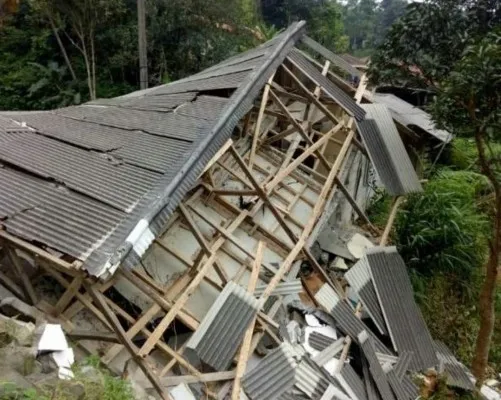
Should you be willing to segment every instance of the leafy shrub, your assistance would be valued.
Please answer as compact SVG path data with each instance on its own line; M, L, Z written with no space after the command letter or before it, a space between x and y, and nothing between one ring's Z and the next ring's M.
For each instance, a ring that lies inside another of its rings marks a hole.
M439 273L453 274L465 280L469 279L474 269L482 265L487 251L485 234L488 230L488 221L484 214L480 213L476 201L478 196L486 191L488 187L484 178L475 172L446 170L440 172L426 185L424 193L410 196L405 206L396 221L396 240L401 254L409 267L424 275Z

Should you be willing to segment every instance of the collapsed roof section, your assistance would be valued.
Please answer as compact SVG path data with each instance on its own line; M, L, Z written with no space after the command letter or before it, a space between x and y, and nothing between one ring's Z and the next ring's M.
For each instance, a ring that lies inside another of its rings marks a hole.
M320 71L309 56L293 47L303 35L303 23L296 23L283 33L259 47L231 58L198 74L167 85L136 92L113 99L97 100L84 105L45 112L4 112L1 117L0 180L4 189L1 194L0 217L6 232L64 254L94 276L110 276L120 264L130 268L138 264L145 251L159 234L183 197L192 187L209 161L231 136L235 127L252 108L254 100L268 79L282 63L299 74L299 85L318 85L320 97L326 97L345 112L360 122L364 120L366 112L341 88ZM400 158L393 161L389 169L378 163L374 165L391 194L404 194L421 189L414 173L406 187L392 185L391 178L400 176L400 171L409 169L410 162L399 165L408 158L402 145L398 149ZM338 57L305 36L304 42L317 52L351 71L353 67L343 64ZM371 135L393 136L393 142L401 140L396 129ZM377 145L365 140L370 155L379 152ZM286 138L283 131L278 137L264 139L267 145ZM299 122L284 132L300 131ZM277 112L283 112L283 102L279 100ZM333 147L322 144L324 152ZM313 135L310 144L319 136ZM388 157L396 157L391 150ZM295 121L301 121L295 113Z

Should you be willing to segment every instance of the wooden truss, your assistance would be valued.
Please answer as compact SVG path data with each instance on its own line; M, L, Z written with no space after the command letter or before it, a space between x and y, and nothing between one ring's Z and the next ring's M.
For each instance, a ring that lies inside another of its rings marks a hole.
M206 311L197 305L201 298L214 299L229 281L236 282L252 294L258 284L266 285L259 298L262 307L281 281L298 274L301 264L306 263L338 292L343 293L339 283L331 280L309 249L308 241L322 218L329 213L329 205L337 190L346 198L355 213L367 226L372 227L362 208L340 178L348 156L352 152L366 153L356 134L354 120L339 107L322 97L323 90L285 62L268 81L257 104L242 120L237 132L208 164L194 188L181 203L140 264L133 270L120 269L107 281L98 281L87 275L78 262L71 263L1 231L4 248L20 278L20 285L0 275L0 281L28 302L37 306L63 324L69 336L77 340L90 351L97 352L91 341L97 341L102 362L112 368L118 355L128 354L164 399L171 399L166 387L180 383L204 382L207 397L215 398L225 381L232 381L232 399L239 398L242 377L245 373L247 361L265 335L279 343L277 325L273 318L281 306L280 295L266 312L262 308L247 329L231 371L208 372L190 363L184 353L185 347L176 343L176 334L171 332L178 327L192 331L197 329ZM53 305L39 300L31 282L21 271L20 256L22 252L32 254L42 272L56 280L65 291ZM82 313L90 314L95 322L93 330L81 330L78 317ZM354 99L360 104L367 82L362 79ZM117 299L117 291L135 305L130 309ZM328 75L329 62L323 65L322 74Z

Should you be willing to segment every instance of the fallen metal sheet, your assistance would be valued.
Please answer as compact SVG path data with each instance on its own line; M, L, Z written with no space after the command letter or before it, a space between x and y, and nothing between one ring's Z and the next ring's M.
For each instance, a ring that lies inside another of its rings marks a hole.
M413 352L403 351L400 355L397 362L396 363L393 368L397 377L400 381L402 381L408 369L411 360L413 356Z
M320 399L321 400L352 400L351 398L347 396L338 388L331 384L328 387Z
M358 336L358 341L362 350L363 354L368 362L370 374L371 374L381 396L385 400L394 400L395 398L392 392L385 374L376 356L375 349L372 339L368 334L367 331L362 331Z
M385 327L384 319L370 274L368 262L366 256L364 256L354 265L347 271L344 277L352 288L353 288L358 295L362 303L364 309L369 315L382 335L383 334L387 334L386 325Z
M315 298L320 305L328 312L332 315L342 331L354 339L357 340L358 335L363 331L367 331L369 335L373 338L377 351L382 353L391 355L392 353L370 330L361 320L354 315L354 311L345 300L341 300L339 297L329 285L324 284L319 291L315 294Z
M259 310L259 301L252 296L240 286L230 281L224 288L210 309L198 328L193 334L187 343L187 349L193 350L199 358L216 370L220 371L227 370L231 363L240 345L246 331L250 323Z
M409 103L392 94L375 93L374 100L379 103L385 104L387 106L396 113L395 119L402 123L403 125L412 129L412 126L416 126L443 142L450 142L453 136L448 131L437 129L432 120L431 115Z
M362 121L358 122L359 131L365 144L371 160L382 182L389 193L394 196L418 192L422 192L422 187L420 183L414 167L410 159L390 113L384 104L364 104L362 106L367 113L367 119Z
M323 351L324 350L332 344L335 340L334 338L327 336L315 331L314 331L312 332L311 332L308 338L308 344L314 349L319 351Z
M336 340L329 345L323 349L316 355L312 357L312 361L316 363L317 365L322 367L326 364L342 351L345 342L345 338L341 338ZM311 339L311 334L310 337Z
M310 365L308 363L306 359L303 359L299 364L296 369L296 378L295 387L305 394L311 399L319 399L325 392L328 388L330 383L322 374L317 371Z
M434 349L433 341L422 315L414 299L414 292L404 262L394 247L381 247L370 250L367 254L371 275L393 345L398 354L406 351L413 352L414 356L410 363L410 369L418 371L437 366L438 362Z
M414 400L409 397L409 396L407 392L393 369L386 373L386 377L397 400Z
M298 365L298 354L289 343L284 342L260 361L254 368L246 373L242 380L242 384L245 391L251 400L265 400L277 398L290 391L294 385L296 380L296 369Z
M370 371L368 362L366 358L362 358L361 363L362 361L363 379L365 386L366 392L368 400L381 400L381 397L379 395L378 390L375 383Z
M303 289L302 284L300 279L296 279L290 281L280 282L275 288L271 294L271 296L281 296L300 293ZM255 288L254 294L256 297L260 297L268 285L262 284Z
M419 387L415 384L413 382L410 376L404 376L403 380L402 381L402 385L407 394L409 398L414 400L418 398L420 394Z
M349 395L351 399L356 400L367 400L367 396L365 387L364 383L360 377L349 363L345 363L342 368L340 372L336 374L336 378L345 392Z
M458 361L450 350L443 342L435 340L434 343L438 360L444 364L444 370L448 385L470 391L475 390L475 387L470 378L464 365Z
M366 113L364 109L359 106L351 96L347 94L340 88L327 78L321 74L321 72L304 57L299 50L295 49L289 53L288 58L292 63L314 82L323 89L324 92L335 101L339 103L342 108L350 115L354 116L356 120L360 120L364 119Z

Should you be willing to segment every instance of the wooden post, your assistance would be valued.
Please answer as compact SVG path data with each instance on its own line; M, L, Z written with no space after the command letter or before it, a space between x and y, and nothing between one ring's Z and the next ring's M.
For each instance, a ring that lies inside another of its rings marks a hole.
M15 270L16 274L22 283L22 289L25 294L25 298L28 300L31 305L36 305L37 301L37 297L32 285L29 279L24 270L19 256L15 253L15 249L9 245L5 243L5 247L6 253L11 263Z

